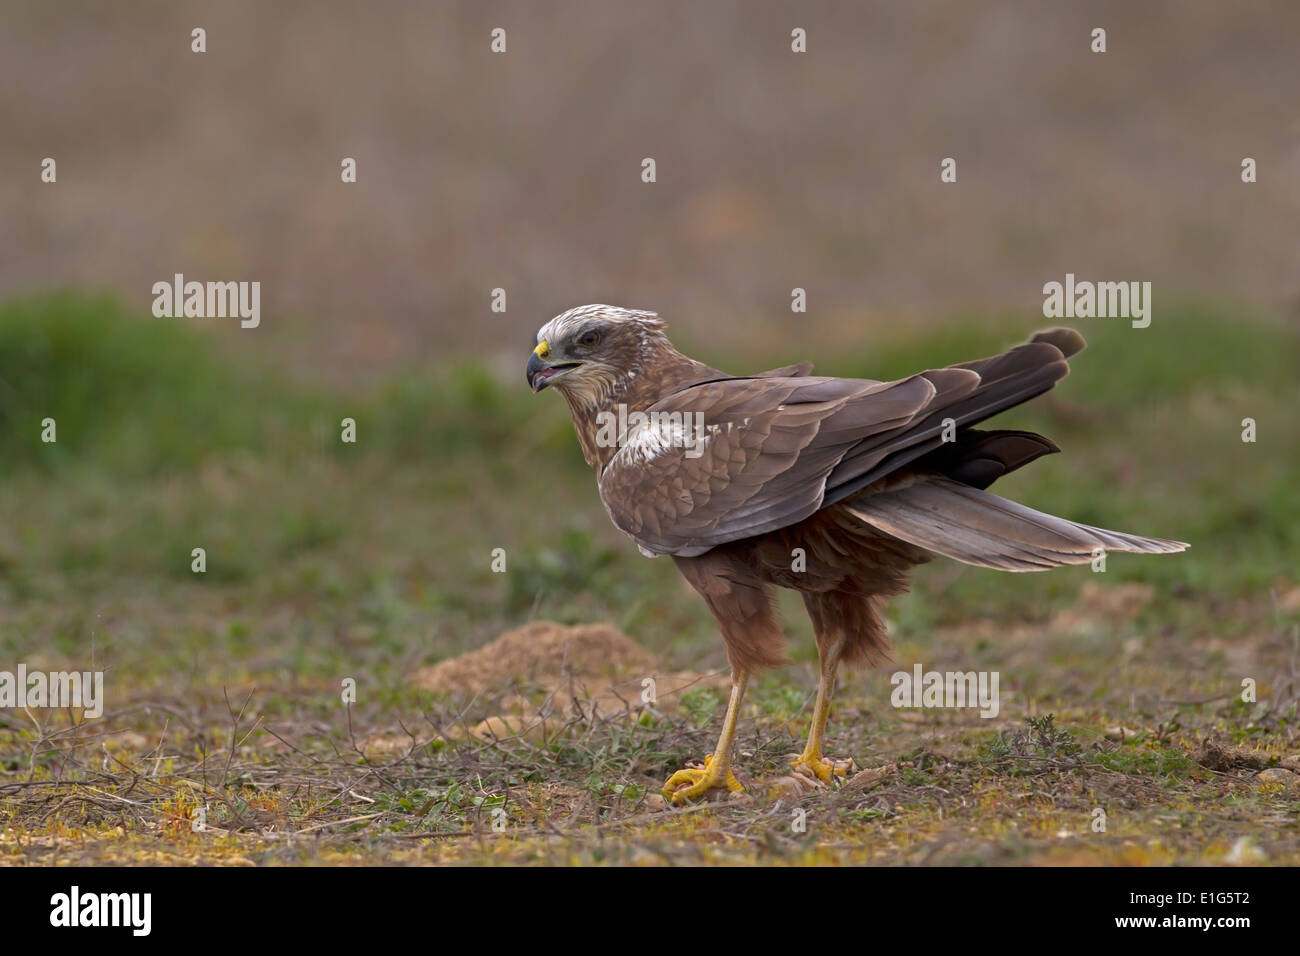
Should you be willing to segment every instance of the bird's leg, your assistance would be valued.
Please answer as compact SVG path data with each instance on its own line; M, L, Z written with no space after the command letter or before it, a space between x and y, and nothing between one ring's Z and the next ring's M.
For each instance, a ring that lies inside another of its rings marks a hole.
M713 754L706 755L703 769L691 768L679 770L670 777L662 789L664 796L677 805L705 795L711 790L720 787L738 793L744 789L731 771L731 756L741 701L747 684L748 674L742 671L733 676L730 699L724 719L722 731Z
M849 760L831 762L823 756L824 735L842 643L842 639L825 647L819 646L819 684L811 723L804 751L792 764L796 771L805 770L822 783L829 784L835 775L844 776L853 763Z

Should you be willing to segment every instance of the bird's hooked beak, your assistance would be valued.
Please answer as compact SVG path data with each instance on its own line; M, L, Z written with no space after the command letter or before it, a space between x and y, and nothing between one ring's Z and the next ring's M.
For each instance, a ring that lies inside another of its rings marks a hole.
M538 345L530 356L526 366L526 377L529 385L534 393L541 391L554 381L581 366L582 362L549 363L546 359L550 352L549 342L543 341Z

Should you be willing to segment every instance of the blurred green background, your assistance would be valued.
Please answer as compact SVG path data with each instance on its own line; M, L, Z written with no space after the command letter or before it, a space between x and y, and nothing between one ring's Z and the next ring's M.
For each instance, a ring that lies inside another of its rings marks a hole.
M0 578L4 595L0 654L26 660L99 655L127 684L230 683L269 673L282 687L363 667L394 689L413 667L483 643L504 628L534 617L568 621L607 620L684 665L722 664L710 618L667 560L646 560L607 522L562 403L470 358L352 390L281 375L273 363L235 359L223 343L177 322L144 319L112 297L65 293L0 305L0 450L6 463L0 523ZM1108 320L1087 328L1091 343L1057 391L999 420L1052 435L1065 450L998 484L1003 495L1089 523L1188 540L1192 551L1172 559L1111 555L1106 581L1138 580L1156 585L1158 599L1148 611L1153 626L1186 628L1186 640L1230 636L1257 623L1232 609L1293 585L1300 545L1300 490L1295 479L1297 335L1259 316L1190 305L1167 310L1146 331ZM916 592L893 603L891 617L911 641L928 642L934 629L990 615L1007 624L1047 621L1094 575L1085 567L1038 575L1005 575L940 561L919 572ZM919 339L901 328L821 364L822 372L884 378L990 353L1020 338L1018 321L990 317L956 322L942 334ZM699 341L695 353L722 368L742 368L743 358ZM508 574L490 573L491 550L506 548ZM207 574L189 570L193 547L207 549ZM357 444L338 440L343 418L357 421ZM57 420L57 444L38 440L46 416ZM1242 443L1240 421L1257 421L1259 441ZM789 614L791 633L808 638L806 619ZM766 365L809 353L792 351L767 355ZM794 641L797 657L811 654L811 639Z

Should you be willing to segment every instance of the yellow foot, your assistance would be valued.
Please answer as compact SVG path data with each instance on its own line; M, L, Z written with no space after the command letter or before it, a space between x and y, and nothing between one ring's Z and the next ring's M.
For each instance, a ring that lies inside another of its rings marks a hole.
M835 776L844 777L850 772L856 769L851 758L831 761L821 756L804 753L791 762L795 773L810 777L829 786Z
M724 788L731 792L743 792L743 787L728 767L725 774L716 769L713 753L705 756L702 768L693 766L675 772L668 780L662 789L663 794L670 802L679 805L706 795L713 789Z

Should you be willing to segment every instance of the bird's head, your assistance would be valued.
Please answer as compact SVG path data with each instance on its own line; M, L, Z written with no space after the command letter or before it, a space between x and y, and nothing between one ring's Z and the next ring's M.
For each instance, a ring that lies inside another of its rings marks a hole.
M569 310L550 320L537 332L536 345L525 369L528 382L534 393L554 384L574 408L602 406L611 398L621 393L642 368L647 357L657 349L668 345L663 323L655 313L602 305L588 305Z

